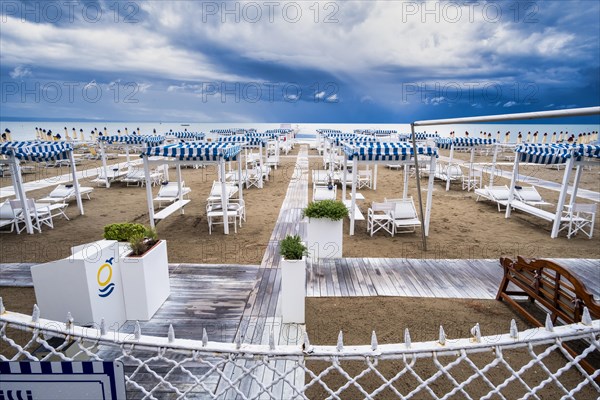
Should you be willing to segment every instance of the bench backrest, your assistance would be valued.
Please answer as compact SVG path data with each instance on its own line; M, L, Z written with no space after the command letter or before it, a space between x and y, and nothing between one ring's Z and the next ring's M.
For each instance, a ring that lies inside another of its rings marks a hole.
M554 320L558 318L568 324L580 322L584 306L587 307L593 319L600 319L600 303L596 301L584 284L566 268L552 261L543 259L537 260L518 257L517 261L510 258L501 258L500 262L504 269L504 278L517 286L533 300L538 302L549 311ZM501 287L501 291L515 295L508 287Z

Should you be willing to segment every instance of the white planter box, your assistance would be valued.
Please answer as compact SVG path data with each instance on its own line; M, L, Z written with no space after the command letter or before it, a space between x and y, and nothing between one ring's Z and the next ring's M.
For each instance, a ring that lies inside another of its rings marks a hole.
M314 261L320 258L342 258L343 227L343 219L338 221L334 221L328 218L308 218L307 225L307 245L310 259Z
M72 248L72 255L67 258L48 263L32 266L31 271L36 297L42 318L60 321L65 321L69 311L72 315L76 325L98 327L104 318L107 329L117 331L126 321L126 317L120 269L118 241L101 240Z
M305 324L305 308L306 286L306 258L304 257L300 260L287 260L282 258L280 263L282 278L282 286L281 290L282 300L282 311L283 323L294 323Z
M166 300L170 294L170 289L168 265L167 250L167 245L165 240L161 240L150 250L140 257L123 257L120 268L123 287L126 315L128 320L149 320Z

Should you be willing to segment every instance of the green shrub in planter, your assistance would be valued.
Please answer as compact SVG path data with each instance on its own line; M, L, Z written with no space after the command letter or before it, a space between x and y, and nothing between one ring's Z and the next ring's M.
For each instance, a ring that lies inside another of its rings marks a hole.
M300 236L296 235L295 236L287 235L285 239L280 242L280 254L287 260L301 260L303 256L307 254L307 250L306 246L302 242Z
M129 242L132 250L132 255L137 256L144 254L149 249L157 243L157 234L155 230L138 223L116 223L105 226L104 231L104 238L108 240L116 240L122 242Z
M303 210L303 216L310 218L328 218L334 221L338 221L349 215L348 214L348 210L344 203L340 201L336 200L324 200L320 201L312 202Z

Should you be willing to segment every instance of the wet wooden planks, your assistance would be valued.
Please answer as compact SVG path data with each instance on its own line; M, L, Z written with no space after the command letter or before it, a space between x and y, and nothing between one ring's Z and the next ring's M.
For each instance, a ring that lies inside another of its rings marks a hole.
M345 259L322 259L317 263L307 265L307 297L359 296L398 296L421 297L494 299L503 274L498 260L484 259L461 260L457 259L404 259L382 258L347 258ZM552 259L568 268L579 277L593 294L600 298L600 259Z

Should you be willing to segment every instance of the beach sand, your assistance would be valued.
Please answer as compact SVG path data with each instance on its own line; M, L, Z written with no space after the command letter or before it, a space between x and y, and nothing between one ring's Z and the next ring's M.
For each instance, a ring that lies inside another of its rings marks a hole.
M355 236L348 236L349 220L344 220L344 240L343 257L376 257L454 259L498 258L503 256L600 258L600 223L596 223L594 238L590 240L580 234L571 239L566 238L563 231L557 239L550 239L551 223L514 211L510 219L505 219L504 212L498 212L496 205L486 201L475 202L475 193L460 190L460 182L446 192L444 184L436 181L434 185L432 213L427 251L423 251L420 228L414 233L397 234L393 237L381 230L372 237L366 232L366 221L356 221ZM243 192L247 211L247 220L236 234L224 235L222 226L217 226L212 235L208 234L205 207L208 194L217 172L214 166L198 169L182 169L183 178L192 191L189 197L192 201L186 206L184 215L173 214L157 225L158 236L168 241L169 261L173 263L207 263L260 264L269 240L294 169L297 146L294 152L283 158L281 167L272 171L271 179L263 189L252 188ZM84 200L85 216L80 216L73 200L66 212L71 221L55 218L55 229L44 229L42 234L28 235L2 234L0 242L0 262L21 262L40 263L67 257L72 246L101 239L104 225L116 222L132 222L149 223L145 189L117 183L109 188L95 187L91 200ZM403 171L391 170L379 165L377 190L364 189L360 191L366 199L357 203L365 217L371 201L401 197ZM523 166L520 172L560 182L564 170L558 171L542 166ZM584 172L581 182L582 188L600 191L600 170L595 168ZM558 191L538 189L544 199L556 205ZM311 169L322 169L322 159L311 150L309 161ZM415 178L410 178L409 191L418 209ZM44 197L53 187L27 192L35 198ZM509 184L508 179L496 178L495 184ZM80 184L87 186L96 186L85 178ZM469 158L467 153L456 153L456 158ZM427 178L421 178L422 189L427 188ZM175 169L170 169L170 179L175 181ZM55 168L45 174L58 173ZM159 189L155 187L153 191L155 196ZM342 191L338 187L338 199ZM423 190L423 202L427 193ZM312 189L309 182L309 197Z

